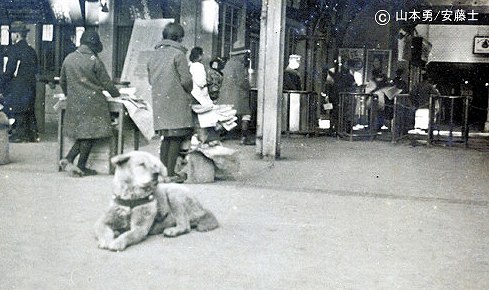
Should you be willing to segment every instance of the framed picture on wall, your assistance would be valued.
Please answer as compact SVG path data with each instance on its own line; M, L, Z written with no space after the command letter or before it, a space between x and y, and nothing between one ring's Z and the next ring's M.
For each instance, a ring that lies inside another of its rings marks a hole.
M387 50L367 49L365 77L364 81L367 82L371 79L372 75L372 71L375 69L379 69L383 73L389 78L391 71L391 58L392 50Z
M474 37L473 52L475 54L485 54L489 55L489 36L476 36Z

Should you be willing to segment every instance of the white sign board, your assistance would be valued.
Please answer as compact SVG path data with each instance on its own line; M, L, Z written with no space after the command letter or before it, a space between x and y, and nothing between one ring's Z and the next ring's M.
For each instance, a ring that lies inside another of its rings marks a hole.
M135 87L136 91L135 95L152 104L151 93L151 89L148 80L147 63L151 54L154 50L155 45L162 40L162 32L164 27L169 23L173 22L173 19L136 19L134 25L125 60L123 70L121 76L121 82L130 81L130 87Z

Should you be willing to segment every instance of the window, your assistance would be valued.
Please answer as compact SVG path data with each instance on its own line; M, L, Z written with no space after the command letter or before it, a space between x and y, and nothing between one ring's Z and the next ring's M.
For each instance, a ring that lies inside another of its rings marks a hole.
M219 13L219 25L218 48L218 54L224 57L229 57L232 49L236 47L236 43L242 40L244 45L244 39L245 23L241 23L247 18L243 17L244 12L242 8L229 4L222 4ZM238 34L240 37L243 33L243 39L238 39Z

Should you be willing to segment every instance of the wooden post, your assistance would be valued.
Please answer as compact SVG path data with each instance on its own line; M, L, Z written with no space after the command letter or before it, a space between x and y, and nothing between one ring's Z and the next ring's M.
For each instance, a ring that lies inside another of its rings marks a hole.
M275 158L280 156L280 136L281 132L280 125L283 73L284 36L285 20L286 16L285 11L285 2L282 0L263 0L262 5L260 35L259 62L257 85L258 90L257 111L257 153L264 157Z
M489 107L488 105L487 114L486 120L484 128L484 132L489 132ZM489 100L489 90L487 96L488 98Z
M109 11L107 17L103 22L99 24L98 29L99 36L101 41L103 45L103 52L99 53L99 57L104 64L109 75L114 78L113 74L115 70L114 60L115 56L115 44L114 46L116 36L115 17L115 1L108 1L109 5Z

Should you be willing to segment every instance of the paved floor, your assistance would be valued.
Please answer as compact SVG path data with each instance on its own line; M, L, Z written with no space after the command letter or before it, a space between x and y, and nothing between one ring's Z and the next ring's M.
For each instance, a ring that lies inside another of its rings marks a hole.
M0 225L0 273L2 289L326 289L489 289L489 151L486 142L478 142L469 149L417 146L384 142L348 142L329 137L307 138L293 136L282 140L282 159L272 162L257 158L252 147L239 147L234 140L225 144L241 151L241 170L233 181L220 181L212 184L190 185L203 205L214 212L221 224L220 229L207 233L193 233L173 239L155 236L120 253L98 250L92 232L92 225L106 207L111 192L109 175L104 175L75 179L55 171L56 144L50 140L35 144L11 144L11 164L0 166L0 211L4 219ZM157 144L153 142L141 149L157 154Z

